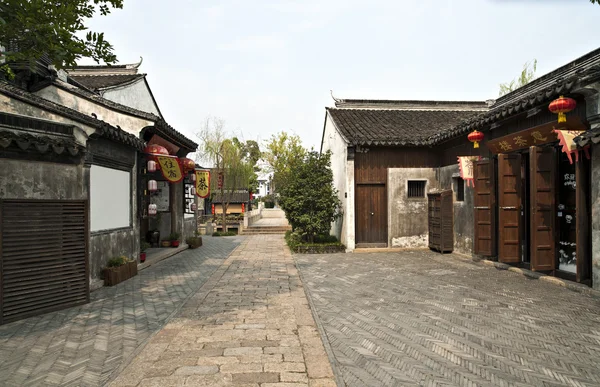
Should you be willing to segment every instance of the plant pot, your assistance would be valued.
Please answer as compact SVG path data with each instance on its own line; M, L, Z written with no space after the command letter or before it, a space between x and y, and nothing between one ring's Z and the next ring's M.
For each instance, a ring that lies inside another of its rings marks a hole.
M188 245L190 249L194 249L199 247L202 246L202 238L200 237L193 237L188 239Z
M164 241L161 241L161 246L164 247L170 247L171 245L171 241L166 240L162 240Z
M130 278L137 275L137 262L128 262L122 266L116 267L108 267L103 270L104 274L104 284L107 286L113 286Z
M141 252L140 255L140 262L143 263L145 262L146 258L146 252Z
M175 248L179 247L180 243L180 241L171 241L171 246Z

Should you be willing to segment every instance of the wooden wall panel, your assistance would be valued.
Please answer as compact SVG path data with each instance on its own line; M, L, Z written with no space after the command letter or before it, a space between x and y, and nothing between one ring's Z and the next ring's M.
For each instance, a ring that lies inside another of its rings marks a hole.
M357 184L385 184L387 181L387 168L415 168L426 167L433 168L439 166L439 158L438 154L430 148L390 147L372 147L366 152L362 153L357 151L355 155L355 180Z

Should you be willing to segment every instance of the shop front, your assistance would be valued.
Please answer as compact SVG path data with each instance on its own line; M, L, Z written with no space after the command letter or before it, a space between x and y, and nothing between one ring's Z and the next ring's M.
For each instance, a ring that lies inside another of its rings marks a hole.
M503 124L486 144L491 156L475 162L474 212L475 222L475 255L493 256L501 262L591 285L590 190L590 149L576 149L572 139L590 128L585 120L585 107L583 106L562 122L557 122L555 114L542 114L535 121L519 119Z

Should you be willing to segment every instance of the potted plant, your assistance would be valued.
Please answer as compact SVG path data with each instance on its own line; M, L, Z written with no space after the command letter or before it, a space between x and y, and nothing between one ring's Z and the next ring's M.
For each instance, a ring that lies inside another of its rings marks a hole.
M113 286L134 276L137 275L137 262L129 260L126 256L120 256L118 257L114 257L108 260L107 264L103 271L104 271L104 282L106 286Z
M179 243L180 234L176 232L174 232L170 234L169 239L171 243L171 246L176 248L179 247Z
M202 246L202 237L200 237L198 232L196 229L195 234L195 236L193 237L189 237L186 239L186 243L187 243L190 249L194 249L199 247Z
M140 248L140 261L141 263L145 262L146 258L146 252L145 252L149 247L150 249L150 244L144 241L141 241Z

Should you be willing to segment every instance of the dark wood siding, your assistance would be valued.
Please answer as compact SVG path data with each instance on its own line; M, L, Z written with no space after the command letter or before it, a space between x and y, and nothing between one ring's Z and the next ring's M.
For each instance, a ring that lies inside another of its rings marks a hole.
M556 187L555 183L556 167L555 147L530 147L530 209L531 261L531 269L538 271L551 271L555 269L556 252L554 236L555 232L555 205Z
M511 263L519 263L521 256L520 252L521 246L521 218L520 214L521 210L521 154L498 154L498 201L499 205L498 214L498 231L499 235L498 258L500 262Z
M88 232L87 227L87 202L81 201L4 200L0 202L0 262L1 266L0 303L0 323L5 323L19 319L89 302L89 281L87 257Z
M493 160L482 160L475 163L474 168L474 234L474 253L478 255L487 256L496 256L496 225L495 218L496 210L495 187L496 183L495 178L495 166Z
M430 148L390 147L372 147L366 152L362 153L357 151L355 155L355 180L356 184L362 184L366 183L375 184L383 184L387 182L387 168L394 168L439 167L439 158L438 154Z

